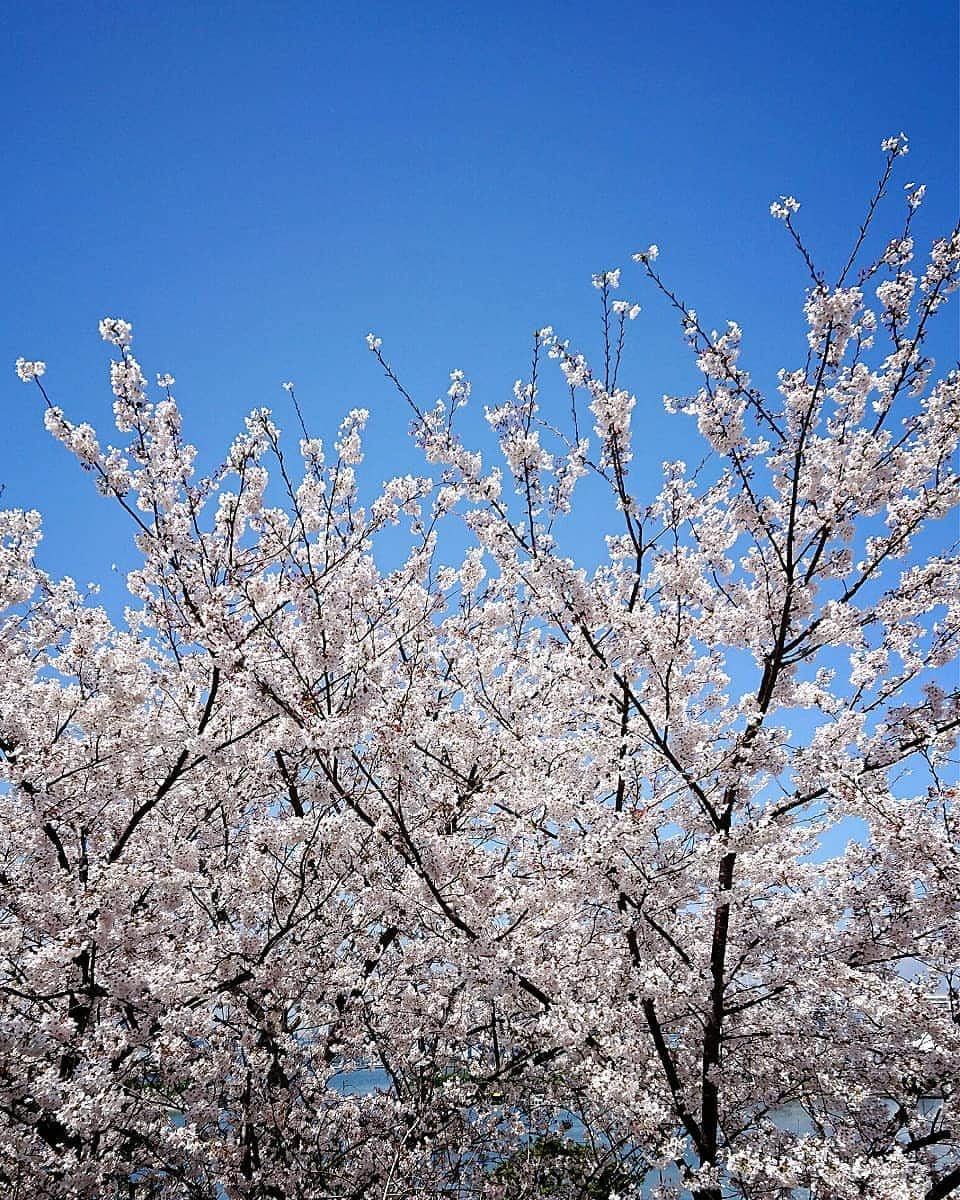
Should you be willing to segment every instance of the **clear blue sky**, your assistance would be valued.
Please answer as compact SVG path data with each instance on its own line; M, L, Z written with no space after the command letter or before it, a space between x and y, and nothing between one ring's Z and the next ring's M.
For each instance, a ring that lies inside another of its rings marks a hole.
M294 379L313 432L330 434L344 410L362 403L373 412L369 474L379 479L412 464L400 449L407 418L364 347L364 334L375 329L409 386L429 403L457 366L475 381L475 407L500 402L527 365L531 330L548 322L586 348L597 343L591 272L622 264L625 294L641 301L626 381L648 407L651 435L661 436L660 395L693 382L674 324L628 262L631 251L657 241L665 274L712 325L735 317L746 330L746 355L761 376L796 363L804 273L766 207L781 191L797 194L812 245L835 264L881 166L880 139L904 128L913 146L900 178L929 182L922 231L930 237L951 227L957 211L957 12L950 0L762 4L652 3L313 3L13 4L3 4L0 68L4 184L0 197L0 393L6 437L0 461L6 503L45 511L47 567L85 580L103 577L128 530L66 454L43 433L38 399L12 373L17 356L47 360L50 395L76 420L90 419L109 441L108 349L97 337L98 318L115 314L135 323L135 351L149 374L170 370L203 464L213 463L251 407L268 404L294 432L281 380Z

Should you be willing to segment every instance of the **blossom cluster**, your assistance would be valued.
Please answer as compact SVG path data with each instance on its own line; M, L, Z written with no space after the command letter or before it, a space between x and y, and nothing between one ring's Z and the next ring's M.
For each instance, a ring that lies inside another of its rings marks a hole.
M34 361L26 360L21 357L16 360L16 372L19 379L23 382L32 382L42 376L46 370L46 364L41 361Z
M404 389L372 333L366 342L410 409L424 470L361 486L367 409L352 409L329 439L302 436L297 467L275 413L254 409L216 468L200 479L169 373L149 387L125 320L106 318L117 447L49 401L44 423L130 523L136 559L122 620L38 563L42 520L35 511L0 511L0 1191L41 1200L189 1200L456 1195L464 1200L655 1196L660 1200L910 1200L947 1195L960 1170L958 793L952 777L959 724L960 560L951 523L960 502L960 373L937 374L927 352L940 308L960 283L960 238L942 237L920 267L911 205L906 226L830 285L812 263L803 330L768 390L749 368L751 342L735 320L711 330L655 273L656 245L635 257L649 286L675 310L700 380L667 406L691 424L692 454L637 471L649 434L622 364L636 305L616 299L620 270L596 274L601 350L590 354L546 325L535 332L531 372L488 406L482 448L460 437L471 381L454 369L429 408ZM774 205L801 250L792 196ZM19 379L38 381L45 364L18 359ZM883 143L894 159L907 151L902 136Z

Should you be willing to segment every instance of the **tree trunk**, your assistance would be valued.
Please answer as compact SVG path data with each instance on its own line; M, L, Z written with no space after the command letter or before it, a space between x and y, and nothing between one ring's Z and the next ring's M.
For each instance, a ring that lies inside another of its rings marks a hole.
M716 1075L720 1062L723 1028L726 955L729 929L729 902L723 901L716 907L710 961L711 978L710 1003L704 1035L701 1076L701 1122L702 1140L701 1161L704 1165L715 1163L718 1146L719 1122L719 1090ZM721 894L729 891L732 886L736 853L728 852L721 859L718 875L719 890ZM712 1186L694 1190L694 1200L721 1200L721 1188Z

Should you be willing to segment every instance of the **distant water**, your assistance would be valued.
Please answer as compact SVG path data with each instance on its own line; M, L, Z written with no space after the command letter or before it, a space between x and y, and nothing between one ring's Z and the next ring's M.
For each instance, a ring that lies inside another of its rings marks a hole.
M376 1091L386 1092L390 1090L390 1079L386 1072L379 1068L370 1068L343 1072L333 1077L329 1083L331 1089L343 1096L371 1094ZM569 1124L567 1136L577 1141L582 1139L586 1131L581 1122L572 1114L567 1113L562 1115ZM675 1169L671 1168L656 1179L644 1186L640 1197L648 1195L657 1182L676 1182L677 1174Z
M391 1086L388 1074L382 1068L367 1068L342 1072L332 1077L328 1085L333 1090L343 1096L371 1094L376 1091L389 1091Z
M341 1072L330 1079L329 1087L341 1096L368 1095L378 1091L385 1092L390 1090L391 1084L388 1074L381 1068L365 1068ZM804 1133L811 1131L811 1123L799 1105L789 1105L773 1116L777 1126L787 1132ZM657 1182L677 1183L677 1171L672 1168L644 1186L640 1196L648 1195ZM565 1119L571 1123L566 1134L574 1140L580 1140L585 1132L584 1126L571 1114L565 1114ZM180 1126L186 1122L182 1113L171 1111L170 1116L173 1124ZM222 1193L219 1200L228 1200L226 1193Z

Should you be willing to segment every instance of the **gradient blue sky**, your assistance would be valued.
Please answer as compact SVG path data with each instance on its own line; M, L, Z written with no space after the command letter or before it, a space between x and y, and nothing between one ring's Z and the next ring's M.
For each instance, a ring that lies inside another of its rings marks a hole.
M128 526L42 427L39 398L15 379L16 357L46 359L50 394L74 420L90 419L109 441L108 348L97 338L97 319L109 313L134 322L135 351L149 375L170 370L203 466L213 464L253 406L271 405L292 434L295 425L280 381L294 379L312 432L330 435L345 409L362 404L373 412L368 471L377 480L414 464L402 441L408 418L364 347L364 334L374 329L410 388L430 403L456 366L474 380L475 407L501 402L528 363L531 330L548 322L588 350L598 342L592 271L624 265L624 295L641 301L624 381L639 395L652 458L659 462L685 435L661 419L660 396L695 383L674 321L628 261L632 251L657 241L665 275L711 325L735 317L746 330L746 357L764 383L778 366L800 365L803 270L767 205L782 191L802 199L801 223L824 262L838 264L881 166L880 139L905 128L913 147L899 177L930 185L920 231L928 240L954 224L958 201L957 10L949 1L767 4L375 3L12 4L3 4L0 67L4 185L0 198L0 394L6 435L0 461L6 503L45 511L47 568L82 580L104 578L112 561L129 565Z

